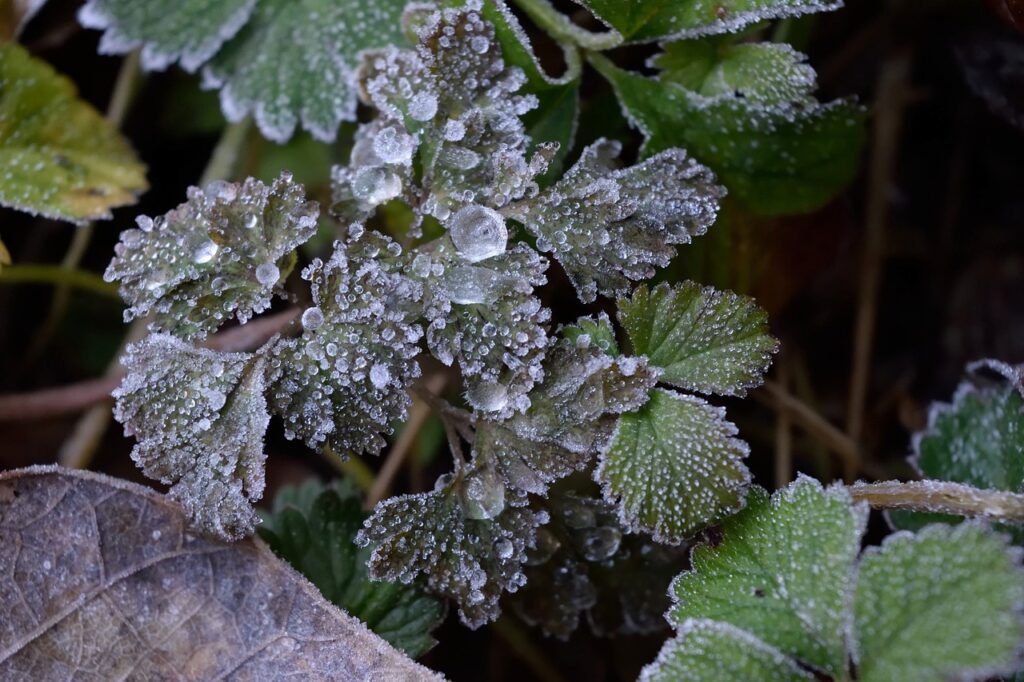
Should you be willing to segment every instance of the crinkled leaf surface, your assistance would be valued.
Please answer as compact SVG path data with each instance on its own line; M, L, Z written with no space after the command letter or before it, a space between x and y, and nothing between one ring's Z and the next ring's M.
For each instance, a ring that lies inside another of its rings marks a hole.
M932 525L915 535L903 532L888 537L881 547L867 549L861 562L854 601L854 651L859 680L866 682L901 680L985 679L1020 669L1018 654L1024 633L1021 615L1024 604L1024 575L1020 568L1021 550L1008 551L1003 541L978 524L966 523L955 527Z
M603 486L606 499L618 502L623 526L632 531L650 532L658 542L677 543L741 508L751 476L743 461L749 451L747 445L736 437L737 428L726 419L724 410L710 405L698 397L657 389L651 392L649 400L639 411L621 415L610 446L600 459L594 478Z
M766 313L750 298L689 282L676 285L661 284L649 291L645 285L640 286L629 299L619 299L619 318L629 337L635 353L646 356L652 365L662 369L661 381L686 390L723 395L743 395L747 389L760 385L779 343L769 333Z
M843 675L847 661L844 633L846 627L845 610L853 570L868 512L865 507L854 507L844 487L824 489L814 480L803 477L771 498L760 488L751 489L745 510L723 522L721 542L717 546L699 545L692 555L693 571L679 576L669 592L677 602L669 612L669 620L680 626L689 619L708 619L732 624L789 656L834 677Z
M147 476L172 485L170 496L182 504L192 522L205 531L231 540L252 533L257 520L251 504L262 496L265 484L263 439L269 420L265 395L265 357L244 353L223 353L195 347L167 334L154 334L130 346L121 361L129 373L113 394L117 401L113 415L124 425L126 434L138 438L131 456Z
M761 680L775 682L794 682L815 680L814 675L803 669L779 651L748 633L727 623L705 620L689 620L681 627L676 638L667 643L654 662L645 668L640 677L641 682L710 682L722 680Z
M100 42L99 51L103 53L121 54L141 47L142 64L148 69L162 69L177 61L188 71L195 71L219 50L226 40L232 38L251 16L257 0L179 0L171 5L151 0L89 0L79 12L79 20L87 27L105 30Z
M57 73L47 64L30 56L24 48L14 43L0 44L0 166L4 167L0 181L0 204L46 217L77 222L110 217L110 209L135 202L137 195L146 189L145 170L127 141L94 109L79 98L72 82Z
M675 253L674 245L687 243L694 237L705 233L715 220L719 199L725 194L710 171L678 149L667 150L629 168L617 169L613 165L622 148L618 143L601 140L585 149L579 161L555 184L534 198L527 198L510 206L505 213L521 222L536 237L538 250L552 252L568 273L583 302L593 301L598 293L612 295L625 293L632 281L650 278L658 266L666 266Z
M609 26L619 32L627 41L644 42L669 38L687 38L736 31L750 24L768 20L838 9L842 4L841 0L722 0L712 3L699 0L576 0L577 3L589 9Z
M735 197L757 213L774 214L807 212L820 207L854 176L863 142L863 110L842 99L820 105L812 100L782 101L759 100L726 94L707 97L668 80L654 80L619 69L599 55L591 55L592 64L611 82L629 120L645 134L644 154L651 154L673 147L684 147L699 161L712 169Z
M277 555L286 560L314 584L323 596L350 615L360 619L377 634L412 657L419 657L437 643L430 633L444 618L444 607L438 599L424 595L418 587L368 579L366 564L372 550L354 545L354 538L368 514L363 511L358 494L352 488L338 485L327 488L312 480L300 488L284 488L276 495L272 513L265 515L259 533Z
M455 599L462 622L473 629L497 618L500 612L498 601L504 591L515 591L525 584L526 579L521 570L528 549L534 546L537 527L549 521L547 512L534 512L509 494L492 468L475 468L458 478L442 477L433 492L392 497L378 504L357 537L358 545L375 545L368 564L371 578L409 583L422 574L430 591Z
M719 680L737 662L748 663L737 650L737 641L747 642L744 649L759 652L756 665L777 665L815 674L808 678L790 674L765 679L849 679L852 655L858 681L982 679L1015 670L1024 636L1024 572L1020 568L1021 550L1008 547L1005 538L978 524L932 525L916 535L899 533L857 557L867 515L867 507L851 504L848 490L837 485L826 489L812 479L802 477L770 497L758 488L751 492L746 509L724 522L720 537L693 550L692 570L677 577L670 594L677 602L667 616L680 630L680 637L668 643L657 661L644 670L645 679ZM687 633L709 622L712 630L732 633L726 638L701 638L699 646L686 644Z
M412 680L441 679L388 645L359 622L326 602L307 581L255 540L227 544L189 534L180 508L149 489L93 473L41 467L0 473L0 542L6 549L0 563L0 607L5 615L0 624L0 678L62 681L79 677L159 679L279 679L293 677L311 680Z
M315 202L306 202L303 189L285 172L270 187L251 177L241 184L213 182L203 190L193 187L188 190L188 201L155 220L143 215L137 219L138 228L124 231L104 278L108 281L119 281L121 294L130 307L124 312L126 321L154 313L154 329L171 332L183 338L204 337L234 315L241 323L270 306L272 295L279 290L282 270L290 266L285 257L315 234L319 209Z

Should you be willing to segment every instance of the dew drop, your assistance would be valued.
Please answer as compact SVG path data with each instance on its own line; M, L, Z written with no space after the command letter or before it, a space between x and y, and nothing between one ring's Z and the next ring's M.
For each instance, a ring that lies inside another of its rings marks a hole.
M484 381L471 386L466 394L467 401L477 410L484 412L494 412L502 410L508 403L509 399L507 387L502 383Z
M273 263L268 262L260 265L256 268L255 275L257 280L261 285L269 287L277 283L280 276L280 269Z
M204 264L210 262L216 255L219 249L216 243L210 240L206 240L197 246L193 252L193 261L197 264Z
M373 144L374 151L381 160L389 164L406 164L411 160L414 149L415 139L394 127L389 127L382 130L375 138Z
M581 542L583 555L588 561L599 562L609 558L618 551L621 541L621 533L616 527L602 526L587 531L583 534Z
M437 97L431 92L424 90L419 90L411 99L409 105L409 116L415 120L423 122L432 119L436 114L438 107Z
M366 167L358 170L351 182L351 188L353 195L359 200L374 207L398 196L402 190L402 182L400 177L394 172L388 169L380 167Z
M304 329L311 331L314 331L320 327L324 321L324 316L322 310L318 307L310 307L305 310L302 315L301 320Z
M492 209L474 203L458 210L448 221L449 234L460 256L469 262L476 262L499 255L505 252L507 246L508 234L504 219L500 214Z
M489 469L483 469L470 474L461 492L463 510L467 518L481 520L493 519L503 511L505 506L505 489L496 472Z
M378 363L373 365L369 373L369 378L372 385L378 389L384 389L390 382L391 378L391 374L388 368L384 364Z
M490 46L490 42L485 36L475 36L470 41L470 48L475 52L479 54L483 54L487 52Z
M500 559L507 559L511 558L514 551L514 545L507 539L504 538L497 541L494 546L495 552Z

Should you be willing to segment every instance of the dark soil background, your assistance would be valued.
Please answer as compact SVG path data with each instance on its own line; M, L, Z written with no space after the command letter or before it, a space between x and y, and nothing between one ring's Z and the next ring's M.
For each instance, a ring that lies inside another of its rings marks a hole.
M815 214L770 220L739 216L724 243L727 259L711 269L699 254L684 255L674 271L754 294L769 311L774 331L784 344L767 387L726 405L753 450L749 462L760 484L773 489L802 471L821 479L913 477L906 460L911 432L923 428L930 401L949 399L968 360L986 357L1024 363L1024 19L1013 0L956 0L850 1L844 10L788 23L782 30L819 72L821 100L853 95L870 110L868 138L860 173L845 192ZM53 286L16 285L0 280L0 393L8 394L69 385L100 376L114 357L125 331L118 299L75 290L52 332L44 329L53 297ZM98 224L81 267L97 274L105 269L118 235L140 213L159 215L184 200L185 188L200 176L222 126L214 96L199 91L196 78L175 70L148 76L123 129L149 167L150 190L138 205L117 211L113 221ZM507 614L501 627L468 631L451 613L425 663L456 680L517 680L538 678L546 664L550 680L630 680L655 655L665 636L599 639L583 625L568 643L547 639ZM21 38L31 51L74 80L86 100L104 110L122 60L96 54L99 33L83 30L74 19L74 0L52 0ZM26 421L0 421L0 469L55 461L79 422L81 411ZM251 140L242 163L244 173L263 173L287 165L320 197L327 197L327 163L345 158L343 141L328 149L305 143L283 151L261 140ZM0 233L16 263L60 263L75 227L0 209ZM281 484L337 475L331 465L283 438L271 427L268 501ZM585 83L581 143L600 134L636 142L602 80L590 73ZM395 481L398 490L424 489L448 466L436 425L429 422L418 442L412 467ZM128 456L132 443L110 422L87 465L117 476L143 481ZM566 283L556 281L547 294L558 316L575 314ZM851 386L864 385L862 426L850 428ZM614 53L624 64L640 64L650 50L628 49ZM539 51L557 69L557 50L538 36ZM857 321L872 323L858 350ZM868 540L877 541L885 527L878 518Z

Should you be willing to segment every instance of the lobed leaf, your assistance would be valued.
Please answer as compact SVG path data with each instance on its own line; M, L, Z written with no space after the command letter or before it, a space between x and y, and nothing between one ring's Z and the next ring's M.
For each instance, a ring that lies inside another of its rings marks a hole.
M172 486L168 495L181 503L190 519L199 529L225 539L236 539L253 533L257 519L251 504L261 497L265 486L263 438L269 421L265 396L266 357L243 353L222 353L194 347L168 334L154 334L130 345L121 361L128 374L112 395L117 401L113 416L124 425L125 434L138 438L131 457L147 476Z
M0 163L5 169L0 185L0 205L55 219L77 222L111 217L110 209L135 202L137 195L146 189L145 169L127 141L95 110L79 98L73 83L15 43L0 44Z
M326 487L314 481L299 488L284 488L276 495L272 513L265 515L258 533L276 554L287 561L313 583L323 596L350 615L359 619L391 645L406 652L410 657L420 657L437 643L431 633L443 621L444 611L441 601L423 594L418 587L368 579L366 564L372 551L355 545L354 538L368 514L363 511L358 494L352 488L339 485Z
M137 218L138 229L125 230L103 277L108 281L119 281L122 298L130 305L125 312L125 321L153 314L152 328L188 339L205 336L234 315L241 323L270 307L272 295L279 290L283 270L291 266L285 257L315 234L319 209L315 202L306 202L303 188L294 182L290 173L284 173L269 187L251 177L241 184L213 182L204 189L188 188L188 201L155 220L144 215Z
M229 544L191 534L179 507L150 489L99 474L47 466L0 472L0 542L9 549L4 558L5 584L0 596L4 617L0 630L0 678L51 681L74 679L183 679L436 680L442 677L411 661L350 616L326 602L306 580L255 539Z
M760 385L779 343L769 333L766 313L749 298L688 282L675 286L661 284L649 291L644 284L636 289L631 298L618 300L619 319L628 334L635 353L647 356L649 362L662 370L661 381L685 390L722 395L743 395L747 389Z
M504 213L520 222L536 237L538 250L551 252L566 270L583 302L592 302L597 294L612 295L624 293L632 282L653 277L656 267L666 266L675 253L674 245L687 243L694 237L705 233L716 218L719 199L725 194L709 171L678 149L666 151L632 167L617 170L612 165L622 149L620 144L601 140L585 149L579 161L554 185L537 196L511 205Z
M751 475L742 462L748 453L747 444L736 438L737 428L725 419L724 409L714 407L697 397L657 389L651 392L649 401L639 411L621 415L610 448L601 456L594 478L602 485L606 500L618 502L621 522L631 532L650 532L658 542L675 544L741 508Z
M590 10L607 25L619 32L627 42L646 42L669 38L688 38L737 31L749 25L764 21L838 9L842 4L841 0L720 0L714 3L708 3L697 0L574 0Z

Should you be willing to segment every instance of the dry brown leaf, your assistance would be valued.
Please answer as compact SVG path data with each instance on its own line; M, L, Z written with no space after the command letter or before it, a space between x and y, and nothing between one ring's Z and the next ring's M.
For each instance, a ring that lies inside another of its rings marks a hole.
M226 543L190 534L180 507L150 489L102 475L47 466L0 473L0 642L0 679L63 680L71 679L274 680L290 677L305 680L370 680L382 682L443 679L391 647L358 621L325 601L308 581L279 559L259 540Z

